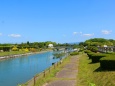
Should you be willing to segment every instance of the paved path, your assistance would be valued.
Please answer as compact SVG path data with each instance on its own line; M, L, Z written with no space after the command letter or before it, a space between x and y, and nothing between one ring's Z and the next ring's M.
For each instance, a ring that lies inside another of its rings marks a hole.
M78 71L77 68L78 70L78 60L79 56L72 56L70 60L71 61L67 63L60 72L57 73L56 76L57 79L56 80L51 82L44 85L42 86L76 86L77 82L76 80Z

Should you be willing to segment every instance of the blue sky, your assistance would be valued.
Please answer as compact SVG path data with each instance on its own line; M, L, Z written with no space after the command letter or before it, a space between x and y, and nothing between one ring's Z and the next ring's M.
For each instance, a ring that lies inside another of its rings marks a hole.
M114 37L115 31L115 0L0 0L0 43L19 43L28 41L33 42L52 41L59 42L57 43L74 42L79 42L84 41L91 38L98 38L115 39L115 35Z

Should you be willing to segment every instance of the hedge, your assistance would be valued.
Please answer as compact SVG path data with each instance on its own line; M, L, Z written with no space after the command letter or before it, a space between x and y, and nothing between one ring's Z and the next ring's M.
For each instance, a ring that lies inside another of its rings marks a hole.
M71 52L70 54L71 56L76 55L80 54L78 53L80 52Z
M88 50L84 50L85 53L89 53L93 51Z
M91 55L93 52L89 50L85 50L84 52L87 53L87 54L89 58L90 59L91 59Z
M87 53L87 54L89 58L90 59L91 59L93 54L95 53L93 52L89 52L91 53Z
M115 69L115 55L111 55L113 54L109 55L105 57L100 59L100 67L103 69Z
M95 63L100 61L100 58L107 56L107 54L97 53L92 53L90 57L92 61L92 63Z

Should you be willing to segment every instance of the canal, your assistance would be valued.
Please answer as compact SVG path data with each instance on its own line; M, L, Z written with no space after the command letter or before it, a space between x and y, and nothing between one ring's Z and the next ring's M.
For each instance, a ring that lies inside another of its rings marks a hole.
M20 84L24 83L33 78L33 76L41 72L52 65L52 63L59 61L59 59L53 59L53 51L49 51L51 52L47 52L38 54L34 54L32 55L19 57L5 60L1 61L0 62L0 86L18 86L16 85Z

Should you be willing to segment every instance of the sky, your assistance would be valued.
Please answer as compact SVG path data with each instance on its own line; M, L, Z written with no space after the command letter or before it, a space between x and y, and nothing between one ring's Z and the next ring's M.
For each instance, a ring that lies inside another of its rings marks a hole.
M66 43L79 42L83 42L91 38L100 38L111 39L115 39L115 0L0 0L0 43L20 43L29 41L30 42L40 42L51 41L59 43Z

